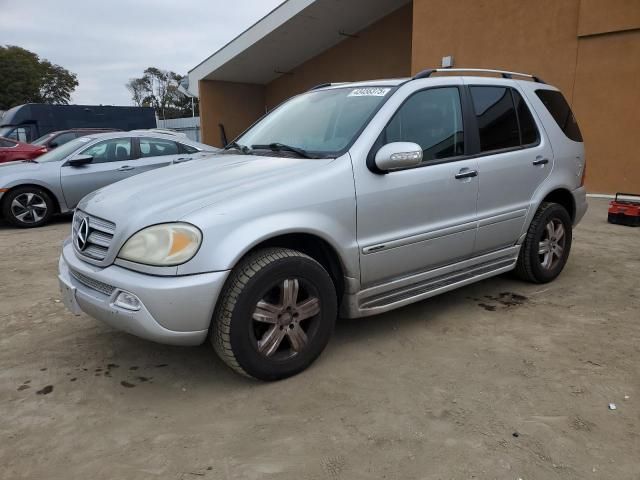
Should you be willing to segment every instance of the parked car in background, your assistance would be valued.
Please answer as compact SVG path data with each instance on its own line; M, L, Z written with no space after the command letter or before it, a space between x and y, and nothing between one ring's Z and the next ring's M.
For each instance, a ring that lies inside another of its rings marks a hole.
M147 131L151 132L158 133L175 136L180 137L188 137L185 133L170 129L166 128L154 128L152 129L147 129Z
M31 144L45 147L48 150L52 150L74 139L89 135L109 132L120 131L120 129L108 128L97 128L95 129L73 129L57 131L46 134L35 140Z
M146 129L155 128L157 124L154 109L150 107L111 106L93 105L62 105L40 104L24 104L12 108L6 111L0 119L0 136L24 142L32 142L48 133L56 131L80 128L108 128L124 130Z
M483 71L504 77L463 76L464 69L444 69L449 76L432 76L434 69L409 78L321 86L288 100L254 124L213 161L164 169L112 185L86 196L75 211L71 237L64 244L58 272L65 303L73 312L83 311L119 329L157 342L186 345L209 341L226 364L239 373L268 381L295 375L311 364L328 344L338 313L349 319L382 313L511 270L528 282L543 283L556 279L565 266L572 245L572 230L587 211L583 140L570 108L560 91L532 76L510 72ZM528 81L511 78L524 75Z
M156 168L203 158L215 153L218 149L183 138L140 131L142 132L119 132L95 134L72 140L34 160L4 164L0 164L0 210L4 218L17 227L37 227L46 224L53 214L71 211L85 195L104 186Z
M0 138L0 163L32 159L41 155L47 151L46 147L39 145L35 145L1 137Z

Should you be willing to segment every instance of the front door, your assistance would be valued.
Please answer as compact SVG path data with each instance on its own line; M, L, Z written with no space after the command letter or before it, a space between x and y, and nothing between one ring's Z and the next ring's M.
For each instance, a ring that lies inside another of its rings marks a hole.
M417 167L385 174L377 174L365 169L354 168L357 196L357 233L361 256L361 281L364 287L456 262L470 257L474 244L476 225L476 204L478 192L477 160L465 157L465 148L460 89L456 87L438 87L418 91L410 95L398 109L382 133L378 145L401 141L418 143L423 149L423 164Z
M74 208L84 196L102 187L129 177L136 173L136 160L132 160L132 142L130 138L116 138L102 141L90 146L77 154L93 156L93 162L79 166L63 165L61 169L61 183L66 203L69 208Z
M523 227L534 193L551 172L553 161L553 153L542 128L538 127L529 107L516 89L498 85L471 85L469 89L477 122L479 135L479 153L478 162L479 178L478 213L478 230L474 255L480 255L514 245L524 231Z

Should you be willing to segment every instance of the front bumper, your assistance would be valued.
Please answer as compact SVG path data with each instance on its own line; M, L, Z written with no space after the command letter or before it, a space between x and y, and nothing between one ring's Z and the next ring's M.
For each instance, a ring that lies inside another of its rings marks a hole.
M114 327L142 338L161 343L177 345L200 345L206 338L217 299L229 272L215 272L185 276L160 277L139 273L114 265L104 268L95 267L76 258L71 241L66 239L59 262L59 280L65 303L72 311L79 310ZM115 299L122 291L134 294L141 302L140 308L136 312L114 305Z

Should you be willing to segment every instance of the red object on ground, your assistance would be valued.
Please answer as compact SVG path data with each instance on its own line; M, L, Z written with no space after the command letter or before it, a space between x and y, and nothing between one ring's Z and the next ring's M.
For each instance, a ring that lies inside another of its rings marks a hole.
M608 221L611 223L629 226L640 226L640 194L623 193L619 192L616 195L614 200L610 202L608 213ZM634 200L619 200L619 196L637 198Z
M47 148L39 145L34 145L13 140L8 138L0 137L0 163L22 160L26 160L33 159L47 152Z

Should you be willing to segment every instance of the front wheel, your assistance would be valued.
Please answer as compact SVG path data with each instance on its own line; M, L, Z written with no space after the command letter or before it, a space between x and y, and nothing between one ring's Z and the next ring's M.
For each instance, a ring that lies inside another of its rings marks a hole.
M226 364L239 373L262 380L278 380L297 374L308 367L320 354L326 346L333 331L337 314L337 299L334 285L328 273L318 262L298 251L282 248L268 248L249 255L232 271L222 292L213 318L211 340L216 352Z
M15 226L22 228L32 228L41 226L47 223L54 212L54 206L53 201L47 192L39 188L30 186L17 188L7 193L3 199L3 215L6 220Z
M567 261L570 252L572 241L572 224L570 216L564 207L555 203L543 203L538 210L532 221L521 249L516 268L516 273L521 279L535 283L546 283L555 279L562 271Z

